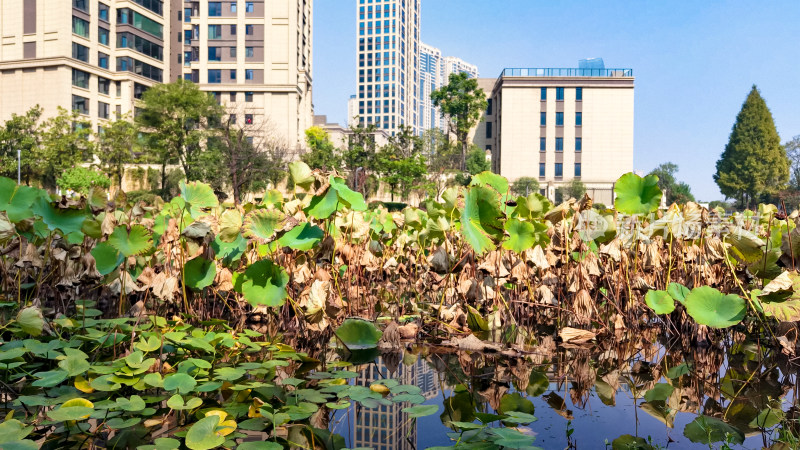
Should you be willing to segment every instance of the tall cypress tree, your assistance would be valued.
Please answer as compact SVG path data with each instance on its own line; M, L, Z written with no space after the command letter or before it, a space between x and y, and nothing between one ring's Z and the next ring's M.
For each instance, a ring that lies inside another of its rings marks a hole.
M785 186L789 178L789 162L784 148L781 144L771 113L756 86L754 84L737 117L725 149L716 165L717 171L713 178L726 197L736 199L743 206L747 208L763 194L774 194Z

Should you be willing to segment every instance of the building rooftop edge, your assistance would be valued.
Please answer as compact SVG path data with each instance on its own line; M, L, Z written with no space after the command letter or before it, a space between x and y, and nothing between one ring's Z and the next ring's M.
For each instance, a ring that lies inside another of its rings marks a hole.
M595 68L504 68L499 78L506 77L591 77L606 78L633 77L633 68L605 68L601 69Z

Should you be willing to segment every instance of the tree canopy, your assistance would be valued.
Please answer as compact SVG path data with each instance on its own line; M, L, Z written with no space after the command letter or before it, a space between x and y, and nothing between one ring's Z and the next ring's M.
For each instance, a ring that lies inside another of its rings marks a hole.
M656 175L658 178L658 183L659 187L666 196L666 202L668 205L674 203L680 204L695 200L690 187L687 183L677 181L675 175L679 169L678 165L670 162L660 164L647 175Z
M716 165L717 170L713 178L724 196L735 199L746 208L762 194L774 194L783 188L789 180L789 162L776 129L772 115L756 86L754 84L736 118L728 143Z
M461 147L461 170L467 170L466 161L469 148L468 136L470 131L478 122L488 104L485 92L478 86L477 79L471 78L465 73L452 73L447 84L431 93L431 98L435 107L439 107L443 117L447 122L450 133L454 134Z

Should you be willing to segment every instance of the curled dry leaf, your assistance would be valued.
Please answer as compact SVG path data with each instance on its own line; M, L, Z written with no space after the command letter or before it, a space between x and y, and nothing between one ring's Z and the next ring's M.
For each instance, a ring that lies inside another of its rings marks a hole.
M559 331L559 336L563 342L568 343L579 344L588 342L596 338L596 333L586 330L579 329L568 327L566 327Z

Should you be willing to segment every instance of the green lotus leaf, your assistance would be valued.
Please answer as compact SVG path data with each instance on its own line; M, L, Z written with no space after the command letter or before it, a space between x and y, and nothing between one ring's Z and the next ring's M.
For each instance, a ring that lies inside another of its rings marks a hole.
M432 415L438 412L440 406L436 405L418 405L411 407L403 408L402 411L407 414L409 418L416 418L428 416Z
M306 190L308 190L313 185L315 178L310 167L305 163L301 161L295 161L289 164L289 169L290 175L294 184Z
M371 322L366 320L354 318L348 318L336 329L335 334L345 345L349 349L353 350L373 348L377 346L378 342L382 336L382 332Z
M63 407L54 409L48 412L47 415L51 420L59 422L83 420L88 419L91 414L96 410L92 407L78 406Z
M167 400L167 406L172 409L177 410L189 410L197 408L201 406L203 402L201 398L195 397L190 398L189 400L185 402L180 394L175 394Z
M323 230L317 226L305 222L294 227L277 240L278 244L284 247L288 247L295 250L306 251L311 250L324 236Z
M163 388L168 391L176 390L182 394L187 394L193 391L198 382L190 375L186 373L175 373L164 377Z
M233 381L243 377L247 372L243 369L239 368L227 367L223 367L215 370L214 373L214 380Z
M182 181L180 182L181 197L184 201L192 218L196 219L204 214L203 209L215 208L220 204L212 189L208 184L196 182L186 183Z
M335 190L338 195L339 201L353 211L366 211L367 206L362 194L358 192L353 191L346 185L345 180L339 177L332 176L329 177L331 189Z
M708 444L730 440L733 444L743 444L745 436L740 430L718 419L701 415L684 427L684 435L694 443Z
M195 290L201 290L211 285L213 282L216 275L216 266L214 262L201 257L197 257L187 262L184 266L184 276L187 288L188 287Z
M755 234L742 228L736 228L725 236L725 241L732 243L732 252L741 259L746 262L751 263L761 260L764 256L764 248L767 243Z
M530 449L536 437L525 434L518 430L513 428L492 428L488 430L494 435L493 442L495 446L512 449Z
M97 271L102 275L106 275L112 272L124 261L125 257L116 249L106 242L99 242L90 252L95 259Z
M768 407L759 412L758 416L752 420L749 424L750 427L764 429L773 427L782 421L786 415L777 404L776 407Z
M152 248L152 243L149 231L143 225L133 225L129 232L124 224L115 228L113 232L109 237L107 243L120 252L122 256L127 257L139 255L145 253Z
M484 171L477 175L474 175L471 180L470 185L479 186L487 186L492 188L500 194L503 195L508 193L509 185L507 178L489 171Z
M527 196L528 197L520 196L515 200L517 204L511 214L512 217L517 217L530 220L543 217L551 208L552 204L543 196L538 193L532 193Z
M667 372L665 376L670 379L675 379L687 374L690 373L690 369L689 365L685 363L682 363L677 365L670 368Z
M226 265L230 265L234 262L240 259L247 247L247 240L240 235L231 243L226 243L222 241L217 237L210 245L215 255L215 259L220 260Z
M289 276L283 268L275 264L269 260L262 260L248 266L244 273L239 276L235 279L234 286L235 290L244 295L245 299L252 305L264 305L272 307L282 306L287 296L286 286L289 280Z
M242 215L238 210L232 209L228 209L223 212L219 221L219 233L218 235L221 240L228 243L233 242L240 233L243 223Z
M19 441L25 438L34 430L34 427L30 427L19 421L19 420L9 418L0 423L0 444L4 445L2 448L6 448L5 445Z
M671 385L666 383L657 383L654 387L650 389L645 393L644 397L647 402L662 401L666 401L672 394L675 388Z
M105 423L107 427L114 430L118 430L128 428L138 424L143 420L137 417L124 419L120 417L116 417L111 419L110 419Z
M32 217L34 213L32 207L40 196L46 196L44 191L26 186L19 185L14 181L8 178L0 177L0 211L5 211L10 221L16 223Z
M467 304L467 323L470 330L475 331L488 331L489 329L488 323L486 319L481 316L480 312L471 306Z
M708 286L702 286L693 289L686 298L685 303L686 311L697 323L717 328L726 328L740 323L744 317L746 312L746 304L744 299L734 294L725 295L713 288Z
M78 355L69 355L58 363L59 368L67 372L69 377L74 377L83 374L90 368L90 364L87 360L86 354L82 357Z
M502 245L507 249L519 253L532 248L536 240L534 225L530 222L526 222L515 219L510 219L505 222L504 228L509 235Z
M249 442L244 442L236 447L237 450L282 450L284 446L275 442L265 441L255 442L254 440Z
M220 422L220 417L216 415L212 415L203 418L191 426L186 434L185 440L185 444L189 449L196 450L208 450L222 445L225 441L225 437L218 434L217 429Z
M649 290L645 296L645 303L658 314L669 314L673 312L675 308L675 300L669 295L667 291L659 290Z
M16 319L17 323L22 331L34 337L38 336L42 333L44 326L44 319L41 310L37 307L32 306L23 309L18 312Z
M503 422L507 422L517 424L528 424L537 420L537 418L531 414L521 412L517 411L511 411L506 413L506 417L503 418Z
M636 437L629 434L625 434L617 438L612 441L612 450L655 450L655 447L647 443L645 439L641 437Z
M333 188L329 187L324 195L314 195L309 205L305 210L306 214L314 218L322 220L331 216L337 209L339 202L339 197Z
M514 393L512 394L507 394L500 398L500 402L499 413L507 414L513 411L534 415L534 405L530 400L518 393Z
M686 297L691 292L688 288L676 282L672 282L668 284L667 293L675 300L683 304L684 304Z
M272 189L265 192L264 196L262 200L262 205L267 206L273 206L279 209L284 200L283 194L279 191L275 189Z
M643 178L631 172L623 175L616 181L614 188L614 192L616 196L614 204L616 211L628 214L646 214L656 211L660 204L662 192L658 185L658 177L654 175L649 175Z
M146 406L144 399L138 395L133 395L129 398L117 398L115 402L116 402L116 407L125 411L132 412L136 412L144 410Z
M282 224L286 217L283 212L275 210L262 210L253 211L247 215L245 222L245 235L249 237L257 238L265 240L270 240L278 229Z
M44 387L52 387L57 385L67 379L68 375L67 371L61 370L54 370L52 371L38 372L33 375L38 378L38 379L32 383L33 386Z
M479 256L495 248L495 243L503 234L503 214L500 208L498 197L496 193L488 188L480 186L471 186L466 192L464 208L461 215L462 235Z
M65 235L75 232L80 232L83 224L87 216L83 210L71 209L62 209L53 207L47 197L43 195L37 198L33 204L33 211L37 216L41 217L43 223L51 230L59 230Z

